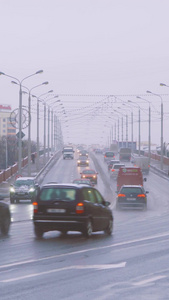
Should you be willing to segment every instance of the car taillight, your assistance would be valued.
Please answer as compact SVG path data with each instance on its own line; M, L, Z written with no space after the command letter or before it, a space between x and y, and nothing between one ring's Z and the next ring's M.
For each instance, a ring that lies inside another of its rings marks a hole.
M138 195L137 196L137 197L141 197L144 198L146 196L144 194L140 194Z
M76 213L79 214L83 213L84 211L84 204L82 203L78 203L76 206Z
M34 209L34 213L35 215L38 211L38 203L36 202L33 203Z
M106 154L104 157L106 158Z
M111 170L112 172L116 170L114 169Z
M96 175L93 175L93 178L96 178Z
M126 195L124 194L118 194L118 197L126 197Z

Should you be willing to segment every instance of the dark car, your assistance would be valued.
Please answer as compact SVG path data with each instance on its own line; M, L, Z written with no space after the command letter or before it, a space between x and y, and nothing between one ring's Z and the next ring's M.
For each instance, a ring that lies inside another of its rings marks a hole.
M7 203L0 201L0 230L2 235L7 235L9 231L10 227L11 220L11 216L9 207Z
M10 187L10 202L13 203L16 201L18 204L19 200L25 200L29 199L33 202L37 193L39 186L34 177L19 177Z
M95 170L91 169L85 169L79 174L81 174L81 178L85 179L83 178L90 179L90 181L96 184L97 184L97 174L98 174Z
M33 203L34 207L34 213L33 217L34 227L35 234L37 238L41 238L44 232L52 231L57 230L64 234L65 234L69 231L79 231L83 233L86 237L90 237L92 234L92 232L101 231L105 231L108 235L112 235L113 225L113 217L112 210L109 208L110 202L104 200L104 199L98 190L92 187L86 185L72 184L47 184L42 186L36 198L36 202Z
M86 150L82 150L79 152L79 156L84 156L88 157L88 151Z
M145 191L143 187L144 186L136 185L123 185L118 193L117 198L116 207L117 209L124 208L130 208L128 209L135 208L140 208L145 210L147 207L147 195L148 191Z
M74 178L73 183L78 184L86 184L90 186L93 186L90 180L88 179L83 179L79 178L81 179L75 179Z
M115 159L113 160L111 160L108 164L108 170L109 172L111 168L112 170L112 166L117 163L120 163L120 161Z
M77 166L89 166L89 160L87 156L80 156L78 160L77 161Z

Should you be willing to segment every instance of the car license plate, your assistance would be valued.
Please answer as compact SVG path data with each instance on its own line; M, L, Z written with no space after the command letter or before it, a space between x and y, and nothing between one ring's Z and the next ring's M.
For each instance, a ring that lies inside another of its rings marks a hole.
M127 198L127 200L131 201L135 201L137 199L135 198Z
M67 210L63 209L59 209L51 208L46 210L48 211L46 212L53 213L63 213Z

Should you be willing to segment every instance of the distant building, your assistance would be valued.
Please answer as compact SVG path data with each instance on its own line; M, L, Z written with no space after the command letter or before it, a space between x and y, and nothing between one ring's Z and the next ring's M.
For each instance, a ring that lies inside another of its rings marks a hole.
M16 136L16 130L12 125L10 121L10 117L11 111L12 113L11 107L10 105L0 104L0 137L5 136Z

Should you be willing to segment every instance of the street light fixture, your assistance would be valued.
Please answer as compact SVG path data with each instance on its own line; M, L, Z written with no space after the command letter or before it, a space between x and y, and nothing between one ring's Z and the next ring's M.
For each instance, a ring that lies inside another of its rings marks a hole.
M146 90L146 92L156 96L160 97L161 103L161 170L163 170L163 100L161 96L161 95L153 93L152 92L148 90L147 92Z
M163 84L165 83L160 83L160 86L164 86L169 87L169 85Z
M17 81L20 87L19 90L19 141L18 161L18 171L20 175L22 171L22 85L23 81L35 75L43 73L43 70L40 70L26 77L21 80L20 80L17 78L9 75L2 72L0 72L0 75L4 75L5 76L13 79Z

